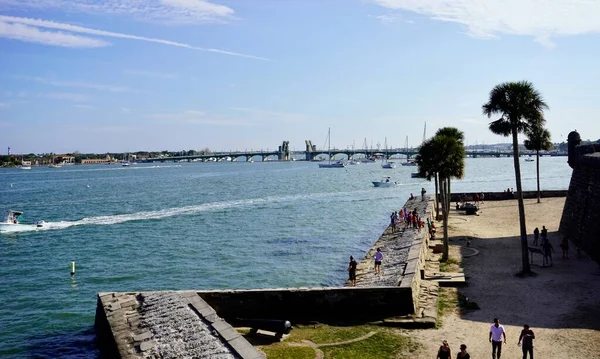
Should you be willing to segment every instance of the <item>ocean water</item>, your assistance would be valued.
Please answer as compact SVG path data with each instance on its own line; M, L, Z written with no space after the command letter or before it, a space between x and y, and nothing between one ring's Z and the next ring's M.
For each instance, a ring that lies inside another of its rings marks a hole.
M85 358L98 356L93 328L97 292L121 291L338 286L346 279L347 257L362 257L387 226L389 213L400 208L411 193L419 194L422 186L433 194L433 182L409 178L414 166L383 170L379 163L363 164L342 169L319 169L317 163L303 162L237 163L185 163L139 164L131 167L111 166L72 166L55 169L43 167L30 170L0 169L0 210L11 209L24 210L25 221L46 220L45 230L0 235L0 358ZM453 192L498 191L515 186L512 158L466 159L466 174L463 180L453 182ZM545 157L541 159L542 189L568 189L571 172L564 157ZM521 160L523 190L536 189L535 163ZM388 176L401 184L393 188L374 188L370 182ZM71 261L76 261L76 275L70 278Z

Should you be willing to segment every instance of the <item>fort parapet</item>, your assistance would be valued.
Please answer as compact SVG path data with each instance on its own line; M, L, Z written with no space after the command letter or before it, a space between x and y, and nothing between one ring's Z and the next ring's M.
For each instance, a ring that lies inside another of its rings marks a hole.
M573 170L566 200L561 220L559 231L597 262L600 263L600 144L580 145L581 139L580 134L573 130L568 136L568 163Z

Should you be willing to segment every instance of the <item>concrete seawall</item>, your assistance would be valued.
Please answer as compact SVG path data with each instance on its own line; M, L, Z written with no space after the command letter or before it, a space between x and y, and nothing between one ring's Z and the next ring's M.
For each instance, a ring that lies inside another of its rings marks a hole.
M467 200L472 201L475 194L479 195L484 194L484 201L490 201L509 200L517 198L505 192L467 192L465 193L452 193L450 197L451 197L451 202L457 202L461 201L464 196ZM544 190L540 192L540 198L567 197L567 190ZM537 191L523 191L523 198L526 199L537 198Z
M417 311L420 284L427 246L427 230L405 229L402 223L394 234L388 227L361 261L357 269L357 287L260 289L249 290L179 291L125 293L99 293L96 314L96 329L102 351L112 357L136 358L168 354L178 358L186 346L196 348L193 357L200 358L210 358L215 353L224 358L257 358L262 357L230 324L235 325L237 318L288 319L292 324L314 322L330 323L375 321L387 318L413 314ZM411 211L415 209L423 219L431 216L433 201L427 195L423 201L420 197L406 202L405 207ZM373 259L376 248L381 248L384 255L381 274L375 275L373 269ZM188 345L182 347L176 344L182 340L167 335L174 331L182 331L181 326L190 332L183 341ZM165 330L164 326L173 326L172 330Z

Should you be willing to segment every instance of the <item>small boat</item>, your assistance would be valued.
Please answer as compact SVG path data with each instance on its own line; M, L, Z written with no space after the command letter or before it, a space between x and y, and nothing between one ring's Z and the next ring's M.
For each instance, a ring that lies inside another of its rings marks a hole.
M404 166L416 166L418 165L414 162L410 161L408 162L402 162L401 165Z
M48 165L49 168L61 168L62 166L57 164L53 164L55 163Z
M425 176L423 176L419 173L411 173L411 178L425 178Z
M536 160L530 156L528 157L526 157L525 160L527 162L533 162Z
M24 161L22 160L20 168L23 170L31 170L31 162L29 161Z
M396 168L396 166L394 162L391 162L387 160L387 136L385 139L385 154L382 158L382 165L381 165L383 169L392 169Z
M397 185L397 182L392 182L390 179L390 177L386 177L380 181L372 181L373 185L376 187L392 187Z
M319 168L345 168L347 165L347 163L343 161L339 161L331 162L331 158L330 137L330 127L328 130L327 142L328 140L328 159L329 157L328 163L319 163Z
M21 211L7 210L3 220L0 224L0 233L7 233L14 232L29 231L41 229L44 227L44 221L38 221L32 224L26 224L20 222L20 218L24 212Z
M352 165L360 165L361 163L361 161L355 160L351 160L350 163Z

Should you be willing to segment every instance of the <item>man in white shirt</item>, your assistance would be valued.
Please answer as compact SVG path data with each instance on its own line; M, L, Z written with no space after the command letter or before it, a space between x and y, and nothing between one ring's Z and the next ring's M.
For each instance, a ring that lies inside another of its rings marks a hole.
M498 318L493 318L494 324L490 326L489 340L492 344L492 359L500 359L501 355L502 344L503 338L506 344L506 336L505 331L503 326L499 324ZM497 358L496 355L496 350L497 352Z

